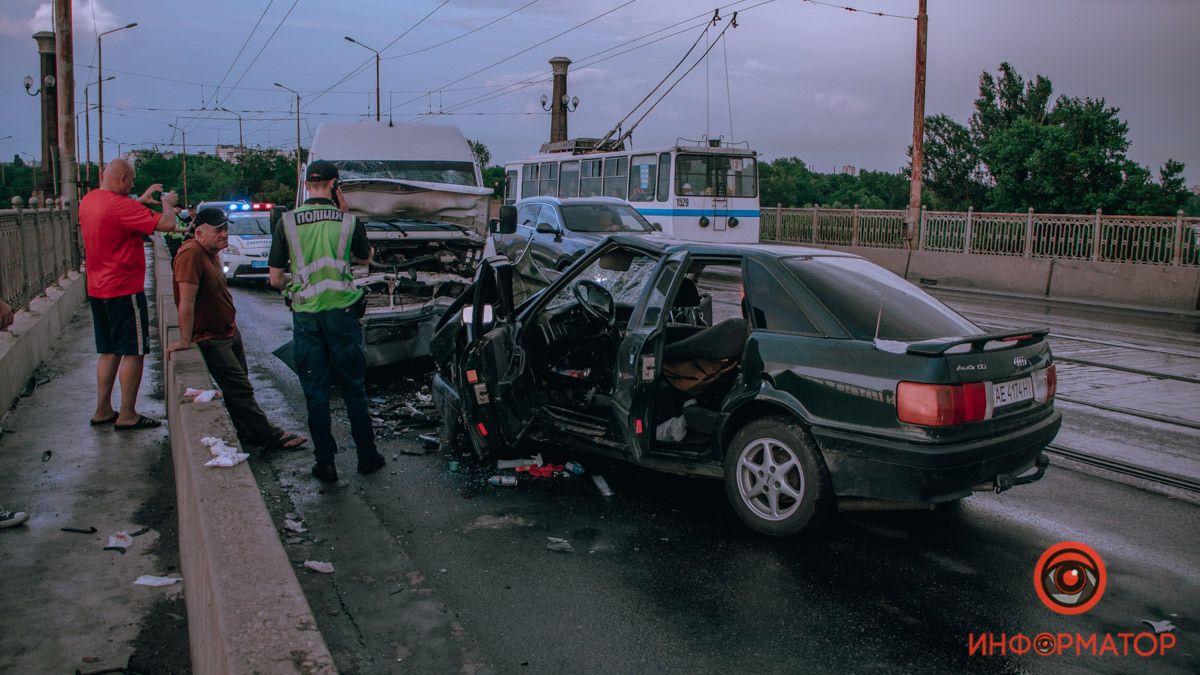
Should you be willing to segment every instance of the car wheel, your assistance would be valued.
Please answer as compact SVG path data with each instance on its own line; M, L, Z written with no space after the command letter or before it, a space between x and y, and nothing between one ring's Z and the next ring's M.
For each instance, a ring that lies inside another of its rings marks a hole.
M725 453L724 478L728 497L735 511L744 523L759 533L781 537L792 535L817 522L830 510L831 490L827 468L808 432L796 421L783 417L769 417L750 422L734 436Z

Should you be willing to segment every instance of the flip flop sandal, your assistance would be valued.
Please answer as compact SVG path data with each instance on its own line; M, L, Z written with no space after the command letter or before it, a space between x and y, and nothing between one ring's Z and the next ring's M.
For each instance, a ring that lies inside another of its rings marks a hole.
M118 431L124 431L142 429L156 428L161 426L162 422L154 419L139 415L139 419L135 423L128 425L119 425L114 423L114 428Z
M286 433L273 441L272 447L277 450L286 451L295 450L301 448L307 443L307 439L300 435L291 433Z
M99 426L111 424L115 424L120 414L114 413L112 417L100 420L95 420L89 419L89 424L92 426Z

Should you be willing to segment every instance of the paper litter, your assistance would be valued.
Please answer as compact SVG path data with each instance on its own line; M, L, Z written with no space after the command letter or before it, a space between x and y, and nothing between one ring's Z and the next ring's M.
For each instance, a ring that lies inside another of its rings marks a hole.
M183 395L186 398L191 398L192 402L201 403L208 402L221 397L221 393L217 390L204 390L191 387L187 387Z
M334 567L332 563L320 561L306 560L303 564L304 567L313 571L325 574L332 574L334 571Z
M203 437L200 442L209 447L210 451L214 456L213 459L205 463L205 466L212 467L232 467L246 460L250 454L240 452L234 447L229 446L223 439L212 437Z
M110 535L105 549L117 549L122 550L129 548L134 541L127 531L120 531Z
M153 586L154 587L171 585L180 582L182 579L178 577L168 577L149 575L141 575L133 582L137 585Z

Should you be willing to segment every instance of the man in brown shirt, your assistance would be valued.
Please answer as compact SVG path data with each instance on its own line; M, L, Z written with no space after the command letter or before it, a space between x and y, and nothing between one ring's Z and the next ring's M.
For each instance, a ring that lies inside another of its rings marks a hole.
M218 258L219 252L228 246L228 218L222 209L206 208L197 213L193 222L194 238L183 243L174 259L174 294L179 316L180 340L167 347L167 354L197 345L213 378L221 389L226 406L242 443L280 449L297 449L307 441L303 436L287 432L271 424L255 400L241 336L235 321L236 313Z

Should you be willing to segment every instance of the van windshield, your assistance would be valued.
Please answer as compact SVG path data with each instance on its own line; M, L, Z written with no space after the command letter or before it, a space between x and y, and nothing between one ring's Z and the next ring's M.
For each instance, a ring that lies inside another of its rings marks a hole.
M474 164L468 161L357 160L334 160L334 164L338 167L340 180L369 179L376 178L441 183L477 187Z

